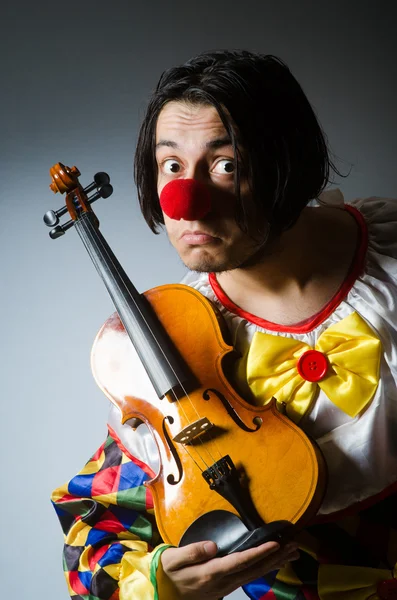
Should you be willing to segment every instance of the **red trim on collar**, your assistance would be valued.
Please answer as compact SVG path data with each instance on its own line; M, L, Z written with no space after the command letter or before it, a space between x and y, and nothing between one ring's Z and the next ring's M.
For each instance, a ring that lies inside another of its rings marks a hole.
M362 215L357 208L345 204L345 208L355 219L359 228L359 238L354 258L347 275L344 281L338 290L327 304L317 313L313 316L294 325L287 326L274 323L258 317L250 313L245 311L235 304L224 292L217 281L215 273L209 273L209 282L214 293L223 306L231 312L265 329L278 332L301 333L307 333L313 330L335 311L336 308L347 295L357 279L364 269L366 255L368 244L368 232L367 225Z

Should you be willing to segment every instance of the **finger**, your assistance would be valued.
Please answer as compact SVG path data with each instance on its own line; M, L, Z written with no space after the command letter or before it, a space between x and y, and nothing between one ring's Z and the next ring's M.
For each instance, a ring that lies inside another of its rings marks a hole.
M217 547L215 543L211 541L204 541L177 548L168 548L162 555L162 562L163 568L167 571L176 571L191 565L198 564L209 560L215 557L217 551Z
M266 557L271 555L280 550L280 545L276 542L268 542L257 547L243 551L230 554L221 558L214 559L211 564L211 568L221 576L226 575L228 576L232 573L237 573L244 570L261 561Z
M251 568L246 571L249 576L255 571L259 571L259 576L262 575L270 570L279 569L291 562L299 559L300 553L295 549L288 552L283 551L279 552L259 563L258 563Z
M228 581L234 589L248 583L273 571L283 568L291 562L298 559L300 555L298 551L295 550L288 553L281 551L269 556L264 560L241 572L233 574Z
M273 567L273 569L278 569L278 570L285 567L285 566L291 562L298 560L300 556L299 552L294 552L286 556L280 557L280 558Z
M297 550L298 548L299 547L297 542L291 541L284 546L283 545L282 550L287 553Z

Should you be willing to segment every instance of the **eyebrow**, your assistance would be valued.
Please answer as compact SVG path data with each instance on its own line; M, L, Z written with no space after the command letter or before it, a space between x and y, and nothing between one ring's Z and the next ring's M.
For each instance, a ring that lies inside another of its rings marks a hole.
M217 149L226 146L231 146L232 144L231 140L229 136L225 136L223 137L208 141L205 145L206 148L211 149ZM161 147L168 147L176 149L180 149L177 143L171 140L160 140L155 147L156 150Z

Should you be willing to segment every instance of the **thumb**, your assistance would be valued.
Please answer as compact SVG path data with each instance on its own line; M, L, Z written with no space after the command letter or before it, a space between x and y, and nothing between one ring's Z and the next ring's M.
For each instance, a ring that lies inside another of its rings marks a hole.
M188 566L204 562L216 556L217 550L217 545L211 541L204 541L190 544L182 547L174 548L169 548L163 552L161 559L164 570L169 571L175 571Z

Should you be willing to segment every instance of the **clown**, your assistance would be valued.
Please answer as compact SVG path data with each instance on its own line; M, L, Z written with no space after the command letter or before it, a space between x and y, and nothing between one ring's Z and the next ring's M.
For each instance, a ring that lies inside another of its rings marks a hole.
M71 597L107 600L154 599L217 600L242 586L250 599L364 600L396 597L395 564L397 560L397 528L394 507L397 488L397 448L394 433L397 422L397 330L395 301L397 284L396 201L377 198L359 199L347 205L340 190L324 191L336 169L330 159L322 131L304 93L284 63L274 57L227 51L202 55L164 73L149 104L138 141L135 174L142 213L153 232L161 225L189 271L183 282L210 299L223 314L240 357L234 368L234 383L247 400L260 406L275 398L279 409L316 441L326 461L329 474L327 492L316 519L289 544L282 548L274 541L219 559L215 543L202 541L179 549L162 544L156 529L151 500L143 484L158 471L158 458L154 442L144 425L134 430L127 423L122 425L116 408L110 412L108 438L76 478L54 493L53 499L65 532L65 569Z

